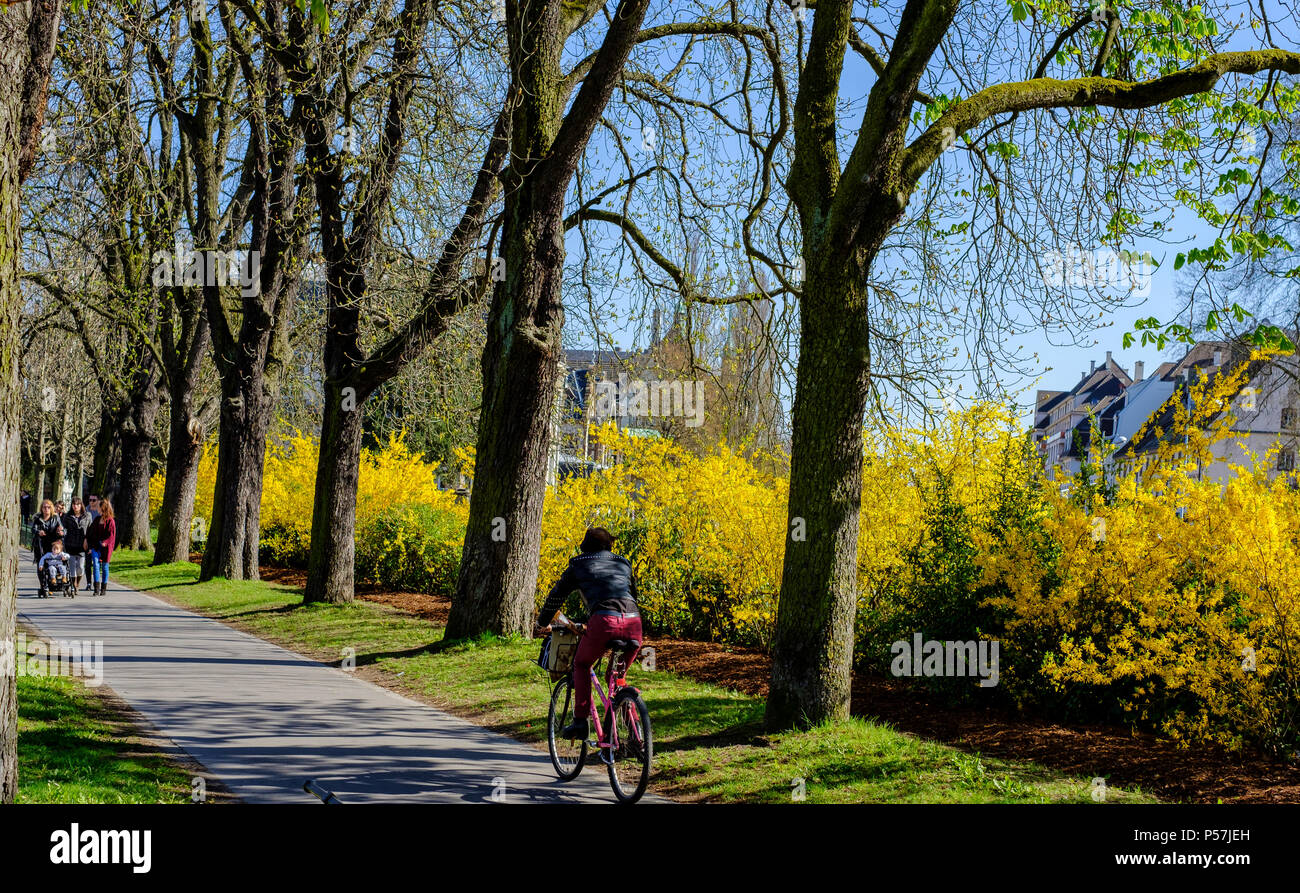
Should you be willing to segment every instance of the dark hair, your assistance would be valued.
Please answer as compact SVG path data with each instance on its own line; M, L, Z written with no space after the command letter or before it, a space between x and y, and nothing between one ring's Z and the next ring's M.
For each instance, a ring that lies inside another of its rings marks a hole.
M594 527L587 530L580 547L581 552L586 553L612 550L613 537L607 530L601 527Z

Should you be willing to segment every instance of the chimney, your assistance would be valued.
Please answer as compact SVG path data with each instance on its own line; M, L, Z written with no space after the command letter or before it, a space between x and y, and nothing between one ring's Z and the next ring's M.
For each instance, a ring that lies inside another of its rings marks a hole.
M1108 365L1112 363L1112 351L1107 350L1106 353L1106 364Z
M1095 360L1090 360L1090 367L1089 374L1095 371L1096 367Z
M1133 379L1135 383L1140 381L1143 379L1144 371L1144 362L1139 360L1134 362L1134 372Z

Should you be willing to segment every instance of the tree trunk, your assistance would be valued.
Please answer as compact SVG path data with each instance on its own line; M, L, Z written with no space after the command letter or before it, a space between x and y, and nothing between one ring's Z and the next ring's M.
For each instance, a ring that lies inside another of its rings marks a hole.
M193 326L182 323L177 341L169 339L164 351L166 361L170 418L163 500L158 513L158 540L155 547L154 565L188 561L194 532L194 511L198 470L203 451L204 435L202 424L194 412L194 402L201 369L201 359L210 342L210 334L200 296L197 303L186 305L191 318L197 313L197 321ZM175 332L176 326L164 326L164 332ZM181 291L181 298L190 297Z
M0 388L0 493L6 494L0 501L0 647L12 655L15 636L19 517L16 501L11 496L19 491L21 458L20 353L20 319L23 301L19 286L20 218L20 185L34 156L44 117L47 76L61 14L60 0L12 4L0 13ZM17 793L17 724L16 673L0 672L0 804L12 803Z
M62 488L65 480L67 461L67 447L68 443L67 430L69 422L68 406L65 399L63 410L62 425L59 432L54 479L54 489L56 501L62 498Z
M0 405L0 493L6 494L0 500L0 648L12 654L15 636L17 575L19 555L17 503L10 495L18 490L21 423L19 369L21 294L19 287L19 210L20 188L18 167L21 132L21 88L26 65L27 44L24 36L29 14L24 5L10 7L0 14L0 385L3 389ZM8 671L0 674L0 803L13 803L17 788L16 739L17 735L16 675Z
M259 579L258 554L260 510L264 457L272 409L272 400L262 394L264 377L255 373L229 377L224 383L213 511L199 579Z
M150 371L142 389L134 394L128 422L122 433L120 488L114 507L117 519L118 547L128 549L151 549L149 506L149 483L151 475L151 457L160 402L156 381L156 372Z
M777 623L772 648L772 674L764 721L770 729L801 727L848 716L854 624L858 597L857 564L863 453L863 421L870 369L864 267L841 255L811 269L802 295L800 348L794 408L787 537Z
M40 418L38 444L35 456L35 469L36 477L35 481L34 498L37 508L46 495L45 491L46 469L45 459L46 449L46 427L45 414L42 408Z
M493 298L492 324L482 357L483 402L478 433L473 492L456 589L445 637L464 638L487 632L503 635L529 632L534 614L546 473L561 346L562 310L560 286L564 257L560 205L553 197L551 207L529 207L526 188L508 196L507 225L503 240L506 250L506 280L498 284Z
M158 538L155 547L154 565L188 561L190 554L198 469L203 450L203 441L196 420L191 414L192 392L179 399L171 408L170 440L165 475L163 500L158 513Z
M463 638L489 632L497 634L528 633L534 615L543 505L561 351L562 312L561 291L565 253L562 216L565 195L592 132L604 112L646 14L649 0L620 0L586 78L567 112L561 63L567 38L581 25L583 5L552 2L508 5L507 30L513 90L520 95L512 110L511 161L503 181L505 200L502 239L506 277L495 289L483 359L483 401L478 434L473 493L456 590L446 632L447 638Z
M116 450L116 444L120 437L120 424L116 414L112 412L108 406L101 406L100 422L95 441L93 460L93 471L89 492L100 497L108 496L116 486L113 470L116 465L113 461Z
M133 433L124 433L122 438L121 485L117 501L114 505L118 532L118 548L131 549L148 549L151 545L150 536L148 494L150 471L150 457L154 438Z
M315 487L309 566L304 601L342 604L354 601L356 502L362 432L362 397L353 393L345 395L337 379L326 383L318 465Z

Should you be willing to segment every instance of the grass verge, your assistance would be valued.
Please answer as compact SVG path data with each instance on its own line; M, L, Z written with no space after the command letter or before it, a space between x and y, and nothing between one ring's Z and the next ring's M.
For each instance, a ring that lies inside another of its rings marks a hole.
M1073 777L1035 764L984 758L856 718L805 731L767 734L762 731L762 700L663 672L646 672L637 667L628 676L641 689L652 715L656 754L652 789L667 796L688 800L788 803L800 797L809 802L1011 803L1091 802L1091 778ZM151 553L115 550L112 575L121 582L235 626L319 660L336 663L354 654L358 674L518 739L543 746L549 681L533 663L540 645L530 640L487 637L472 641L445 643L442 630L406 612L364 601L345 606L303 605L299 590L264 582L215 580L198 584L198 566L187 562L150 568ZM1106 802L1155 802L1149 794L1108 788Z
M191 774L136 736L128 722L103 697L86 688L82 682L62 676L17 676L19 803L72 804L99 803L189 803L191 796Z

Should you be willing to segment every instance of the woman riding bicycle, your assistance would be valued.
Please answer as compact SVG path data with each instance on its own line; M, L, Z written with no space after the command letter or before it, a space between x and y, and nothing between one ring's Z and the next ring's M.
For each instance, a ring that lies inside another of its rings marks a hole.
M572 591L580 590L588 615L586 629L573 660L572 676L575 693L575 721L562 730L563 737L571 739L585 739L588 734L588 718L591 710L591 667L604 653L612 639L634 640L638 646L642 640L642 625L636 601L637 593L631 564L628 560L612 552L613 537L603 528L588 528L580 547L580 554L571 559L567 568L551 590L540 612L534 635L544 634ZM635 656L634 652L627 657L630 664Z

